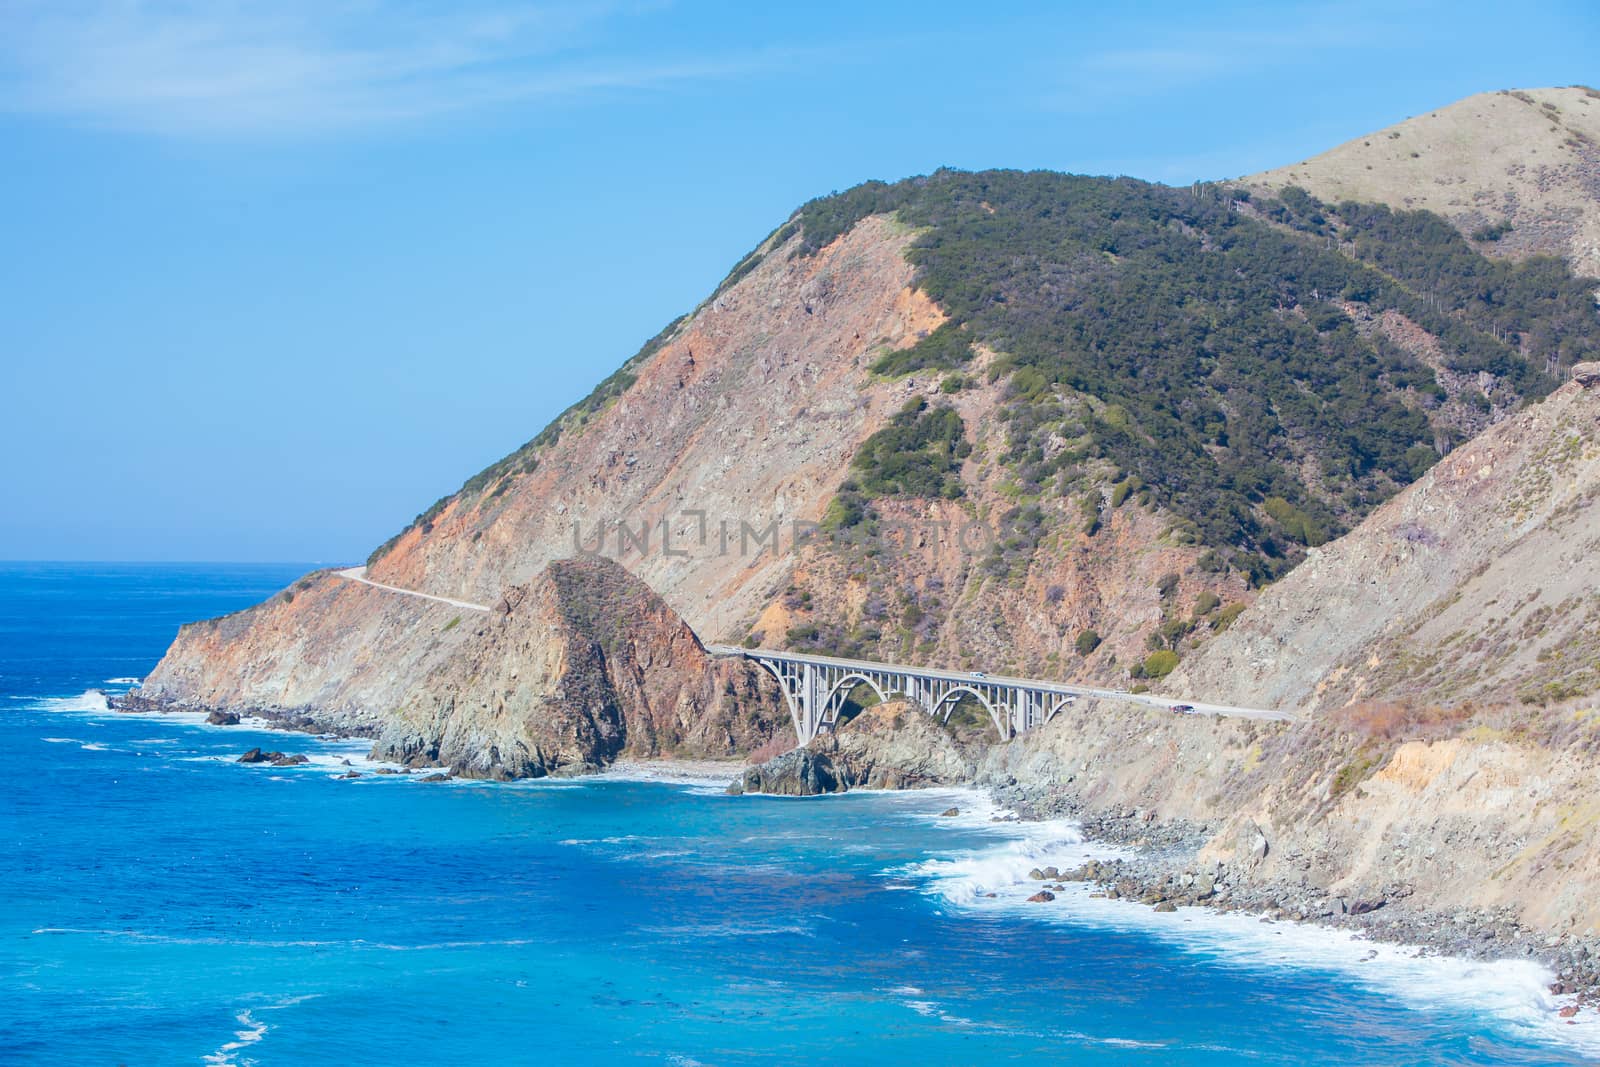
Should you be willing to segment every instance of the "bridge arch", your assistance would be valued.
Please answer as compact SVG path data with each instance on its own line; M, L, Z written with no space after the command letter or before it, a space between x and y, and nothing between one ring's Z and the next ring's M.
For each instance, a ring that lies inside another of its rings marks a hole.
M1050 722L1057 714L1068 706L1075 703L1076 697L1069 695L1061 698L1053 703L1048 710L1044 718L1044 723Z
M881 702L887 702L889 698L888 693L898 691L892 688L887 690L875 679L869 675L857 672L850 672L837 679L828 689L822 706L828 710L829 722L836 721L845 698L858 684L866 684L871 688Z
M791 717L798 745L805 745L810 739L807 735L800 705L800 696L797 685L797 680L784 674L780 663L757 657L750 657L776 679L782 692Z
M946 723L961 695L971 695L988 711L1002 741L1008 740L1008 732L1004 720L991 700L976 688L963 684L958 684L944 691L929 710L930 715L937 718L942 708L944 713L941 721Z

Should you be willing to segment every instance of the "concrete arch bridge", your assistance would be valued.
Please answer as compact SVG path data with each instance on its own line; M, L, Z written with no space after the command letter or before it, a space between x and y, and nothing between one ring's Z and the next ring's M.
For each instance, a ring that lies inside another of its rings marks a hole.
M760 665L776 678L784 693L800 744L806 744L819 733L833 730L852 690L864 683L883 701L897 696L911 700L931 716L946 721L962 697L970 697L987 712L1003 741L1043 725L1080 697L1136 703L1168 710L1282 721L1294 718L1285 712L1200 703L1178 702L1171 698L1049 681L992 676L980 671L961 672L772 650L713 645L706 650L715 656L744 658Z

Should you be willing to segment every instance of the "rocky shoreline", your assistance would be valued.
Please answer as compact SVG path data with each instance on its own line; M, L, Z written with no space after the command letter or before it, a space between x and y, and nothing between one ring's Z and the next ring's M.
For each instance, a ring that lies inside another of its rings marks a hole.
M210 725L240 725L244 719L259 719L268 729L340 739L373 739L378 735L374 729L358 725L331 724L310 714L311 708L296 712L264 707L245 707L241 708L187 705L168 700L143 697L135 690L127 693L106 695L107 706L113 711L130 714L165 714L182 713L205 714Z
M1204 861L1199 854L1214 828L1155 819L1148 811L1090 812L1061 795L1015 782L989 785L991 799L1026 820L1071 818L1089 841L1119 847L1129 855L1094 861L1066 871L1048 867L1029 872L1046 894L1036 902L1049 903L1051 890L1072 882L1092 884L1098 897L1135 901L1161 912L1196 906L1217 912L1259 915L1263 922L1293 922L1357 932L1373 941L1419 948L1424 954L1480 960L1529 959L1547 966L1557 977L1548 991L1573 998L1557 1014L1570 1020L1583 1009L1600 1010L1600 938L1545 934L1519 922L1510 908L1440 911L1426 907L1410 885L1397 882L1370 896L1352 897L1329 894L1307 884L1252 880L1239 865Z
M930 774L923 746L915 774L894 766L907 753L904 725L921 726L920 717L897 718L903 709L885 706L879 713L863 717L860 726L755 766L727 760L627 759L598 773L643 779L727 783L728 794L820 795L862 788L892 790L950 786L986 790L994 803L1024 821L1070 818L1088 841L1116 847L1126 854L1063 870L1047 866L1032 872L1041 889L1032 899L1046 905L1067 882L1090 883L1101 898L1139 902L1161 912L1196 906L1217 912L1259 915L1263 922L1293 922L1354 931L1373 941L1415 947L1427 954L1480 960L1529 959L1547 966L1557 977L1549 992L1573 998L1559 1013L1570 1019L1582 1008L1600 1010L1600 938L1543 933L1518 921L1511 908L1438 910L1427 907L1412 886L1398 880L1362 897L1331 894L1308 883L1263 879L1249 870L1271 847L1264 837L1248 843L1231 863L1204 859L1200 853L1220 827L1157 815L1149 809L1089 807L1058 784L995 778L992 769L962 760L961 747L948 745L938 772ZM267 709L222 710L182 706L129 694L107 698L112 710L129 713L209 712L208 721L235 725L241 717L256 717L272 730L344 738L372 738L371 731L332 728L310 716ZM419 778L424 781L448 781L449 770ZM272 762L273 752L256 761L248 752L241 762Z

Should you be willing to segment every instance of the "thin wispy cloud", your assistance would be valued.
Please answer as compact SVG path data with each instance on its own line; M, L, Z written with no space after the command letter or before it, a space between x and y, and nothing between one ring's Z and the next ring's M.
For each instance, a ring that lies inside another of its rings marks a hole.
M304 133L408 122L611 90L640 90L758 72L784 61L778 51L715 57L614 53L604 45L608 34L650 14L646 5L469 3L426 5L389 0L216 0L0 0L0 108L16 113L56 116L108 127L176 134Z
M1239 26L1154 27L1138 45L1092 50L1075 58L1061 79L1059 91L1044 94L1041 103L1062 110L1097 110L1107 103L1184 90L1229 77L1304 63L1311 56L1381 44L1389 30L1379 11L1357 19L1351 11L1335 12L1314 8L1309 10L1266 12L1262 19L1242 19Z

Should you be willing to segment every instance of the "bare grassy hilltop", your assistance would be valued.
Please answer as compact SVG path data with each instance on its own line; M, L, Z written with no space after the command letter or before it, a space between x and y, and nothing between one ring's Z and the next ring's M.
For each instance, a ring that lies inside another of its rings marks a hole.
M1480 248L1492 254L1519 256L1540 253L1562 256L1581 274L1600 278L1600 92L1587 86L1502 91L1478 94L1351 141L1305 161L1254 175L1242 180L1267 192L1298 185L1325 202L1350 200L1432 211L1450 220Z

